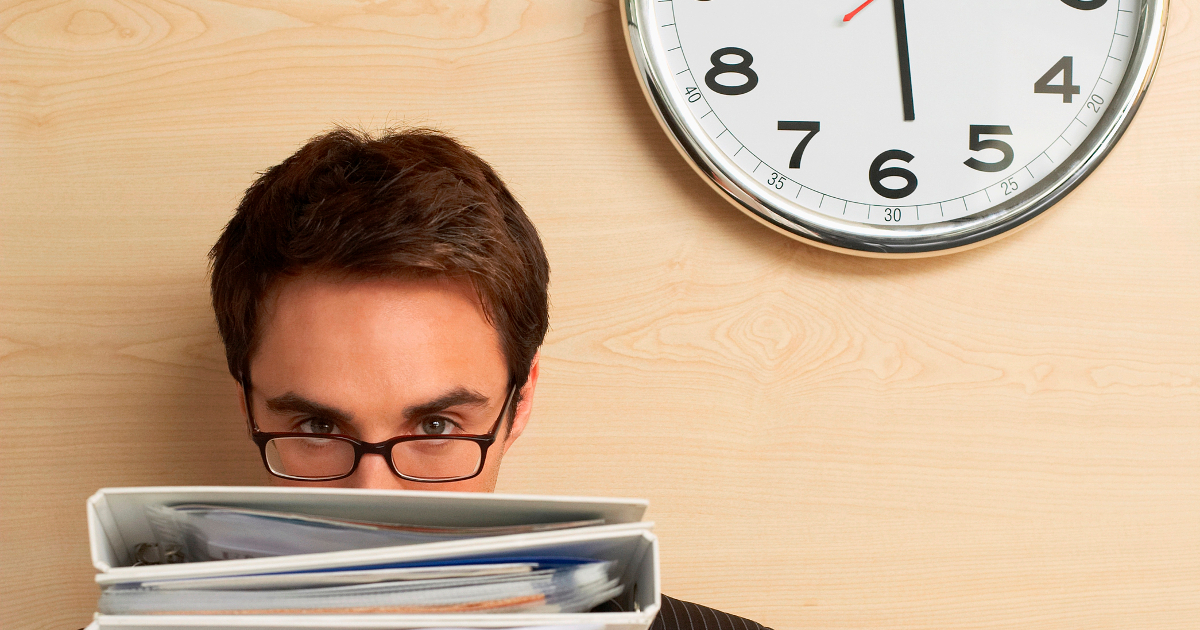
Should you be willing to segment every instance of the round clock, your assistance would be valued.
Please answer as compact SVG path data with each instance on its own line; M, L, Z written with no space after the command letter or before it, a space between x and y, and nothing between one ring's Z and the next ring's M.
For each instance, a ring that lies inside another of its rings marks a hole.
M815 245L863 255L931 255L974 246L1019 228L1065 195L1099 164L1130 121L1150 81L1165 33L1166 0L845 0L626 0L622 3L631 53L648 97L666 130L693 165L740 208L776 229Z

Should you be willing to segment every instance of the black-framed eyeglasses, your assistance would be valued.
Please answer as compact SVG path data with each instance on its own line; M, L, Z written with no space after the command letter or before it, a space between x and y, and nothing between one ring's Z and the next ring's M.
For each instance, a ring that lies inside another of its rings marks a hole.
M510 387L497 419L488 434L405 435L374 443L366 442L344 435L295 432L264 432L259 430L253 418L250 377L247 369L241 381L246 401L247 417L252 439L258 446L265 466L270 473L281 478L300 481L331 481L347 478L356 471L363 454L376 454L385 458L394 474L405 480L427 483L441 483L466 480L477 476L482 471L488 449L496 440L496 435L515 397L517 389L515 384Z

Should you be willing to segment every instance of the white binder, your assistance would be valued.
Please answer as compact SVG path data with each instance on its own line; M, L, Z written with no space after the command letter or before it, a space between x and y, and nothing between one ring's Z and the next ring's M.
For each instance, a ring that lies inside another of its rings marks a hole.
M163 615L96 615L92 628L137 630L186 628L193 630L268 628L360 629L560 627L583 630L646 630L660 607L658 546L651 523L640 521L647 505L644 500L319 488L228 487L103 488L88 500L87 509L92 558L101 588L114 584L176 578L241 575L488 555L494 557L517 556L584 557L613 561L626 589L619 602L627 612L583 613L311 614ZM402 546L273 557L132 567L134 546L154 540L144 507L157 504L211 504L361 520L435 526L487 526L603 519L604 525Z

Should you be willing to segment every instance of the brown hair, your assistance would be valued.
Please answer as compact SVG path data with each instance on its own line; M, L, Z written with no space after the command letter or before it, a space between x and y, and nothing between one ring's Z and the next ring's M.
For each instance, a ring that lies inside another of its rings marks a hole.
M513 387L523 385L548 327L548 262L534 226L494 170L475 154L451 138L429 129L386 131L377 137L343 127L310 140L293 155L261 175L247 190L235 214L210 252L213 305L231 374L241 380L257 344L263 300L281 276L310 272L341 274L350 277L406 276L447 276L467 279L477 292L486 316L498 331Z

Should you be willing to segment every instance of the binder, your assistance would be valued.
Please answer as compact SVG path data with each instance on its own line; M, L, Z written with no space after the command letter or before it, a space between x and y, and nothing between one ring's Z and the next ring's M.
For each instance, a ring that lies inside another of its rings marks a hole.
M271 628L371 629L460 628L568 628L572 630L647 630L660 606L658 545L650 523L640 520L647 506L645 500L322 488L226 487L102 488L86 502L92 559L101 589L121 584L167 579L247 575L476 557L497 559L523 557L582 557L613 562L625 590L617 601L625 612L581 613L310 614L158 614L114 615L97 613L90 628L140 630L186 628L192 630ZM133 567L136 546L154 540L146 506L163 505L209 504L366 521L448 527L479 527L603 519L603 525L386 547L282 556Z

